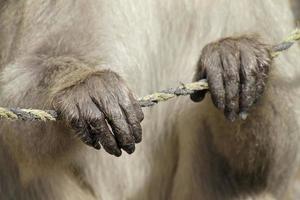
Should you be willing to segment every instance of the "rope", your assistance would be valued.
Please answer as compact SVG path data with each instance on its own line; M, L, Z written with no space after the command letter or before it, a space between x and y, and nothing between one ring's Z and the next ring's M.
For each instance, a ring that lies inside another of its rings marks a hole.
M196 91L205 90L209 89L207 82L205 79L199 81L191 83L186 84L182 84L176 88L171 88L163 90L159 92L154 93L138 99L139 103L142 107L151 107L159 103L159 102L163 102L171 99L178 96L184 96L192 94ZM59 119L58 113L56 111L52 110L24 109L16 108L8 108L0 107L0 119L14 120L33 121L55 121ZM282 42L272 47L271 57L276 58L282 52L292 47L296 42L300 40L300 29L296 29Z

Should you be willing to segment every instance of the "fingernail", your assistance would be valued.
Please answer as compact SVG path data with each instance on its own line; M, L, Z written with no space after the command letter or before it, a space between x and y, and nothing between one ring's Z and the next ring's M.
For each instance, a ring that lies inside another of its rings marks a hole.
M247 112L243 111L244 112L239 113L239 117L243 120L246 120L247 119L249 114Z
M129 144L131 145L127 145L122 147L128 154L132 154L135 150L135 145L133 144Z
M114 155L117 157L120 157L122 155L122 151L119 149L114 151Z
M97 142L93 144L93 147L98 150L102 149L101 148L101 145Z

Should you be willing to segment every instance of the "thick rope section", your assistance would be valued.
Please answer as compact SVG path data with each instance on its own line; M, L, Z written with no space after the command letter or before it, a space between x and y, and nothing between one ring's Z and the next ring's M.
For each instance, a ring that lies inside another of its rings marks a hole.
M55 121L58 119L58 115L56 111L52 110L44 110L32 109L28 109L10 108L11 109L0 107L0 119L18 120L29 121Z
M143 107L150 107L155 105L160 102L166 101L175 97L180 96L190 95L196 91L209 89L207 82L205 79L195 82L186 84L182 84L176 88L171 88L163 90L159 92L148 95L139 99L138 100L142 108ZM8 108L0 107L0 119L14 120L33 121L55 121L59 119L59 117L56 111L52 110L25 109L15 108ZM281 43L272 47L272 51L271 54L273 58L277 57L281 52L286 50L293 46L296 42L300 40L300 29L296 29Z

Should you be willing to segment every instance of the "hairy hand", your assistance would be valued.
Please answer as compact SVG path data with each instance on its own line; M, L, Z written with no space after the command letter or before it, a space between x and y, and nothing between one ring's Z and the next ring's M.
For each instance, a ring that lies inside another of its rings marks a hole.
M135 143L141 142L142 136L142 129L140 124L143 119L143 113L139 104L124 82L116 73L109 71L101 71L103 72L91 76L83 82L77 85L62 91L54 101L54 106L69 123L83 142L97 149L101 149L101 144L107 152L116 156L121 156L121 149L125 150L129 154L133 153L135 149Z
M226 38L214 43L209 44L202 49L202 54L199 60L196 73L194 77L194 81L206 78L208 81L210 93L214 104L219 109L223 111L225 115L229 120L234 121L239 115L243 118L245 118L250 108L258 99L262 94L264 90L271 62L271 57L267 45L262 44L254 37L248 37L233 38ZM200 91L191 95L191 100L198 102L204 98L206 91Z

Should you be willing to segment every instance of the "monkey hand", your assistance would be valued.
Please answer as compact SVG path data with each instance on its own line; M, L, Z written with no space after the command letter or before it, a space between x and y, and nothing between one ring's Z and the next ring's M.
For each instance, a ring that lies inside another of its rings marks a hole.
M133 153L135 149L135 143L141 142L142 136L142 129L140 123L143 119L143 113L137 101L122 79L116 73L109 71L102 71L92 75L81 83L69 88L63 90L54 100L53 104L55 108L74 130L84 143L100 150L101 144L107 152L116 156L121 156L121 149L125 150L129 154Z
M206 78L208 81L210 94L213 102L217 108L223 111L227 119L234 121L239 115L242 119L246 119L249 109L258 99L263 93L267 79L271 62L271 58L268 46L262 43L257 39L253 37L245 37L233 38L226 38L219 41L206 45L203 49L198 64L196 73L194 77L194 81ZM198 102L204 98L206 91L199 91L191 95L191 100Z

